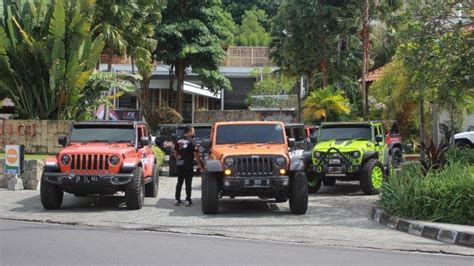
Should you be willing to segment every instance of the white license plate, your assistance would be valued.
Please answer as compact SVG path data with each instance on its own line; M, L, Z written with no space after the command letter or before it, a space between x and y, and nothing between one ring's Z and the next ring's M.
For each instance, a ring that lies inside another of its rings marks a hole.
M329 162L329 164L340 164L341 163L340 159L330 159Z
M291 151L290 154L290 158L293 158L302 157L304 150L293 150L295 151Z
M257 180L245 180L244 185L246 187L269 187L269 180L267 179L259 179Z
M333 174L337 174L342 173L342 167L329 167L328 172L329 173Z
M98 182L98 176L76 176L75 178L75 182L78 183L87 183Z

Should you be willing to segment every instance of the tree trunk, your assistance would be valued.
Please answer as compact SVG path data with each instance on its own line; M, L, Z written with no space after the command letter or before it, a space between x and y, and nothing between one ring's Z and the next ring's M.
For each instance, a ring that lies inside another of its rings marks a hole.
M441 141L439 134L439 114L438 110L439 110L438 104L434 103L431 103L431 109L432 129L432 139L434 144L438 147Z
M322 59L320 63L320 69L322 76L322 87L325 88L328 86L328 60L326 59Z
M426 144L425 133L425 120L424 101L424 97L422 96L420 96L419 102L420 120L420 127L419 131L420 143L422 142ZM422 149L420 149L420 158L423 160L425 157L425 155Z
M300 78L300 82L297 83L297 98L298 104L297 102L298 106L298 123L301 123L302 120L301 119L302 108L301 107L301 86L303 85L299 83L301 83L301 79Z
M108 65L107 69L109 73L112 72L112 66L113 52L111 51L109 51L108 56ZM110 118L110 108L107 104L104 109L105 115L104 119L107 120L111 119ZM113 88L109 88L109 89L107 92L107 96L110 96L112 93Z
M181 60L179 60L176 65L175 69L176 69L177 84L176 99L176 111L182 115L183 110L184 90L184 79L185 71L184 62Z
M367 119L368 113L368 93L366 81L366 78L368 70L368 65L369 43L369 14L370 2L369 0L365 0L363 12L362 38L363 45L362 62L362 86L361 90L362 102L362 112L364 119Z

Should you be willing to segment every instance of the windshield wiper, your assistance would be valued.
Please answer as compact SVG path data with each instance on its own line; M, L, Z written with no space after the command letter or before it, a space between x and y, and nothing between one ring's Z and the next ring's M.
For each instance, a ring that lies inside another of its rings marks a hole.
M278 143L274 141L271 141L267 142L259 143L259 145L263 145L274 144L278 144Z
M232 145L229 145L233 147L234 146L248 144L254 144L254 142L237 142L239 143L230 144Z

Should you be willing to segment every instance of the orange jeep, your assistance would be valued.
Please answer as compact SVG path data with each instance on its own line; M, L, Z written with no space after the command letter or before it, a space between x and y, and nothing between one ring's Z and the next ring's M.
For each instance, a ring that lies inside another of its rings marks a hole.
M126 204L129 209L139 209L143 207L144 197L157 197L158 189L158 180L156 158L152 151L150 144L150 132L146 123L130 121L99 121L95 122L77 122L72 125L67 137L60 137L58 141L64 148L54 157L46 159L40 187L42 204L45 209L59 209L63 199L63 192L68 192L80 197L90 194L109 195L121 191L125 191Z
M302 160L289 158L289 146L294 145L294 139L287 139L283 123L279 122L264 122L253 121L249 122L224 122L214 124L211 133L211 138L203 141L203 148L210 150L209 158L206 162L207 167L202 176L202 213L207 214L218 214L218 199L224 196L228 196L232 198L240 196L257 196L261 198L274 198L278 202L286 202L289 198L290 211L294 214L302 214L306 213L308 201L308 189L306 176L304 172L305 168Z

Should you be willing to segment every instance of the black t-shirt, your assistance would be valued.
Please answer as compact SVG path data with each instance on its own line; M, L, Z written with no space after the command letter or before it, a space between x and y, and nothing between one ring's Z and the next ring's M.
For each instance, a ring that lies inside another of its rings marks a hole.
M175 150L176 150L178 154L177 163L178 166L189 167L193 167L194 159L194 152L198 151L197 147L194 142L194 140L184 137L186 138L179 139L175 144ZM180 162L178 161L182 161L182 163Z

